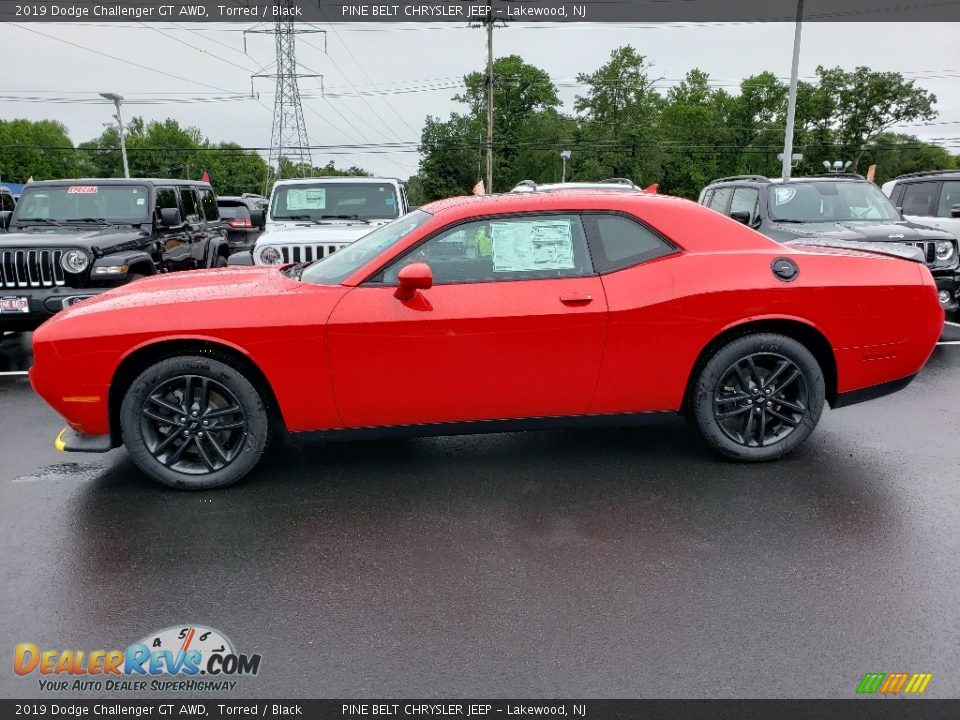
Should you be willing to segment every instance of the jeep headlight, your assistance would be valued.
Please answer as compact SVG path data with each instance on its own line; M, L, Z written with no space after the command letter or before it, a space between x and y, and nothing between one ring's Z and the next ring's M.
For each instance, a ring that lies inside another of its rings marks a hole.
M954 244L950 241L938 241L936 244L936 256L938 260L943 261L950 260L954 254Z
M84 251L77 249L70 249L65 252L61 259L61 265L66 272L77 274L83 272L89 266L89 257Z
M276 264L281 262L282 258L281 254L277 248L269 246L260 251L260 261L264 264Z

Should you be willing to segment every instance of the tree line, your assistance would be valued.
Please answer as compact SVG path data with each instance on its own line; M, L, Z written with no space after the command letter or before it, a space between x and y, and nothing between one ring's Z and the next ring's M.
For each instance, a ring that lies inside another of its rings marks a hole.
M691 69L682 81L662 93L649 60L630 45L613 50L608 61L596 70L576 76L583 93L576 96L572 113L563 112L556 85L544 70L525 62L517 55L498 58L493 66L494 128L494 191L506 191L524 178L547 183L561 180L560 150L571 150L566 179L588 181L622 176L642 185L658 183L661 192L693 198L714 178L739 174L779 175L789 86L768 71L743 79L736 94L715 86L703 70ZM943 147L891 129L898 125L929 122L936 118L935 96L898 73L873 71L863 66L850 71L820 66L813 81L798 83L794 151L803 155L795 174L824 173L823 162L851 161L850 170L862 172L876 163L878 183L905 172L956 167L958 158ZM454 97L466 110L452 113L445 119L428 116L421 138L422 160L410 190L423 201L467 192L484 174L487 73L475 72L464 77L465 91Z

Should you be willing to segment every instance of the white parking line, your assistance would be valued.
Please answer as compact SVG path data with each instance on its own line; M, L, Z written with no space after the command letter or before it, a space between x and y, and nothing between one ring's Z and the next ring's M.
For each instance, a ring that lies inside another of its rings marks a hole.
M944 324L956 327L960 327L960 323L953 322L949 321L944 321Z
M8 371L4 372L0 372L0 376L21 376L28 375L28 371Z

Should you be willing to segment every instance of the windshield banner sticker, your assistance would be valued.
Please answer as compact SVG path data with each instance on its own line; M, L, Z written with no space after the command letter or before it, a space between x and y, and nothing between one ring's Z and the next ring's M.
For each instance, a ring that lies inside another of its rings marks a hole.
M67 190L67 194L96 194L98 191L98 186L70 186Z
M571 269L575 268L572 242L571 221L567 220L551 221L538 220L527 222L507 222L490 224L493 246L494 272L518 272L549 269Z

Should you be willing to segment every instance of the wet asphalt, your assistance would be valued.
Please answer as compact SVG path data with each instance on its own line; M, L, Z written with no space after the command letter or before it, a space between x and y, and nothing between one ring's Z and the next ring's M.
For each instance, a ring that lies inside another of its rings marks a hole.
M33 393L24 377L0 377L0 638L0 698L38 696L37 676L17 677L12 670L13 644L23 641L58 649L119 649L159 629L193 622L219 629L243 652L263 655L260 674L240 679L230 697L851 697L864 672L933 672L928 697L960 697L960 345L945 345L910 388L887 398L825 414L818 430L802 448L780 463L744 466L715 458L681 420L655 417L644 427L621 430L527 433L377 442L327 443L305 437L277 445L255 473L231 489L202 493L169 492L139 474L121 448L105 455L63 455L51 444L62 423ZM7 336L0 341L1 372L27 362L28 336Z

